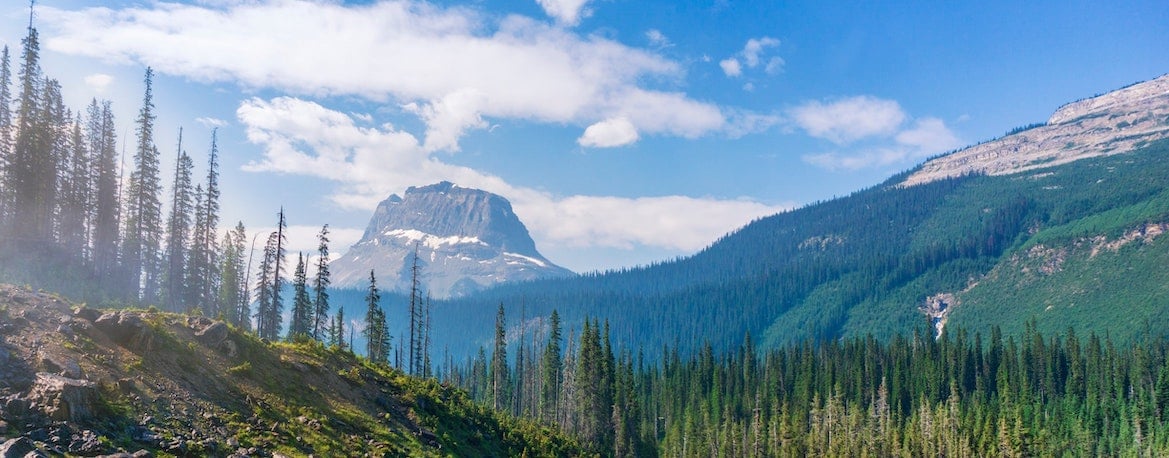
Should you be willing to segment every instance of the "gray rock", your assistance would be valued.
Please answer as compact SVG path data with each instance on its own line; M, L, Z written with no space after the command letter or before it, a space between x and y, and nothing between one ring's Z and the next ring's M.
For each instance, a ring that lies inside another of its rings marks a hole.
M105 333L115 342L124 347L134 350L150 350L153 345L153 333L149 326L138 313L125 311L119 312L108 312L100 316L94 323L95 327Z
M40 411L52 420L77 422L88 420L95 415L99 396L95 384L87 380L74 379L47 373L37 373L37 379L29 396L30 402L38 407Z
M7 441L0 445L0 458L19 458L38 451L35 445L28 438L22 437L18 437Z
M224 341L229 334L229 328L224 322L216 321L204 327L195 333L197 340L204 344L214 348Z
M90 322L94 322L101 316L101 312L95 309L90 308L85 306L79 306L74 311L74 316L78 318L86 320Z

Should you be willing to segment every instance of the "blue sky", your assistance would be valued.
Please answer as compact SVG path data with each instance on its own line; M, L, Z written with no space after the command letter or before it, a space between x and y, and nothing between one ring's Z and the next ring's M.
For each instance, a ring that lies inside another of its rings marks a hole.
M510 199L546 257L579 272L630 266L692 253L754 218L868 187L930 156L998 136L1015 126L1044 121L1059 105L1169 72L1169 8L1162 2L861 2L526 0L456 2L259 0L131 1L40 0L36 11L45 73L61 81L68 103L79 111L93 97L113 100L123 140L133 140L133 118L141 103L144 66L155 67L156 142L171 170L179 126L202 174L212 126L220 129L224 226L241 219L251 232L272 227L278 207L286 207L297 249L312 250L315 230L329 222L336 252L357 240L377 202L406 188L445 180L498 193ZM0 39L17 56L28 18L27 5L7 1L0 9Z

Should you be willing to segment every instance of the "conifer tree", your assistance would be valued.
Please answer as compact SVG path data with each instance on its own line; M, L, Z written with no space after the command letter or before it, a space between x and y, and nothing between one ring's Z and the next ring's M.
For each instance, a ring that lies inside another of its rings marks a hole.
M268 336L278 335L278 331L272 331L274 324L271 319L273 315L273 269L276 261L275 257L277 232L271 232L265 244L258 269L256 288L255 286L257 304L255 314L256 330L258 337L272 339Z
M172 187L172 202L166 235L165 270L162 278L163 302L167 310L174 312L186 311L198 304L187 302L191 298L188 293L188 256L189 244L188 239L191 227L191 213L194 207L192 200L193 194L191 179L193 164L190 158L182 148L182 129L179 130L178 151Z
M318 234L318 255L315 274L313 282L313 324L312 328L313 338L325 342L329 315L329 299L328 288L331 282L329 267L329 251L328 226L326 223Z
M390 339L384 312L380 306L380 294L376 284L376 280L373 269L371 270L369 287L366 299L367 304L366 323L366 327L363 333L367 340L367 356L373 363L387 364L390 350Z
M419 250L419 245L416 241L412 258L411 271L411 280L409 304L409 332L408 355L408 374L416 375L421 365L420 359L421 355L420 342L419 336L417 332L420 321L420 310L421 306L420 287L420 272L418 252Z
M294 298L292 306L292 313L288 336L289 341L311 338L313 319L313 305L308 293L305 257L301 252L298 256L298 262L294 274L293 280Z
M159 153L154 143L153 132L155 119L152 88L153 70L148 67L144 78L145 88L143 104L136 121L137 144L134 155L134 168L131 173L126 199L126 224L123 247L124 263L131 276L131 288L141 291L140 297L143 302L152 303L157 301L159 278L158 269L161 233L161 203L159 197L161 189L159 178Z
M7 227L11 202L10 186L11 182L8 177L8 170L12 152L12 146L13 124L11 108L12 103L10 54L8 46L4 45L0 55L0 229Z
M331 344L342 349L346 348L345 336L344 325L345 327L344 315L344 311L343 307L337 307L337 311L335 316L332 321L331 330Z
M67 159L67 168L62 171L62 197L60 201L59 234L61 245L72 258L70 262L79 266L90 261L88 230L91 200L91 177L92 165L80 120L76 119L73 123L69 139L69 155Z
M542 367L540 395L540 418L547 420L555 420L558 405L561 383L561 358L561 324L558 312L554 309L549 319L549 328L548 339L542 357Z
M120 209L118 191L118 175L115 126L110 102L106 101L100 104L94 98L88 110L87 137L90 152L93 158L93 178L92 231L93 269L102 284L108 288L115 287L114 279L118 278L118 260Z
M215 306L214 293L220 281L219 272L215 267L218 263L216 241L219 208L218 161L217 130L213 130L210 151L208 157L208 169L206 181L200 184L200 191L196 193L198 202L194 210L194 227L191 239L190 260L190 286L195 302L202 305L205 314L215 315L221 312Z
M248 309L249 305L244 293L247 281L244 263L244 256L246 249L246 232L242 222L237 223L235 229L225 233L221 244L220 265L219 269L221 278L218 293L218 308L226 320L239 327L247 328L250 314Z
M490 368L492 402L494 410L500 410L510 405L509 381L509 368L507 363L505 317L503 304L501 303L498 308L495 325L495 335L494 348Z
M18 72L20 93L16 110L15 138L6 165L4 189L8 195L10 210L6 232L11 240L22 245L48 242L48 213L43 204L36 204L45 200L41 187L47 183L56 184L55 173L44 170L46 152L43 143L43 132L39 132L40 114L38 108L42 99L43 84L39 62L39 35L32 23L32 12L26 36L22 41L21 65Z

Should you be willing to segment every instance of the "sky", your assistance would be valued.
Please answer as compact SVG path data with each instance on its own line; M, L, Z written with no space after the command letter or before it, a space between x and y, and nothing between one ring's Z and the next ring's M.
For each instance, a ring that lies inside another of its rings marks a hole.
M163 170L173 170L179 131L201 177L214 128L221 154L222 230L241 220L252 234L270 231L282 206L292 229L292 250L313 251L319 226L329 223L335 254L358 240L378 202L405 189L446 180L508 197L546 258L577 272L631 267L691 254L754 219L870 187L935 155L999 136L1014 127L1044 121L1059 105L1169 73L1169 7L1162 1L911 2L591 0L352 1L302 0L38 0L34 20L41 37L43 72L60 81L68 105L81 112L92 98L112 100L122 140L132 145L146 66L154 68L155 141L163 155ZM28 4L11 0L0 7L0 40L17 58L29 19Z

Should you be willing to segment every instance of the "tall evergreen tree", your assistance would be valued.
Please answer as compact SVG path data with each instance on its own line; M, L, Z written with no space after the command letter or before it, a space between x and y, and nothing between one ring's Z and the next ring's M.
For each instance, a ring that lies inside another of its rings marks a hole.
M554 420L558 406L561 383L562 360L561 345L561 324L558 312L553 310L549 319L549 326L548 339L542 357L542 367L540 395L540 417L545 420Z
M366 327L363 333L367 340L367 356L373 363L388 364L390 348L390 338L384 312L380 306L380 294L376 284L376 280L373 269L371 270L368 292L366 297L367 309L365 320Z
M49 216L42 187L47 184L56 184L55 171L44 170L49 152L43 143L45 133L39 130L41 124L39 107L42 100L43 84L39 62L39 35L32 23L32 12L26 36L22 41L23 46L20 67L18 72L20 93L16 110L15 138L7 164L5 190L9 194L10 206L7 231L10 240L24 246L33 246L49 242Z
M136 121L137 144L134 155L134 168L131 173L127 194L125 229L123 248L123 261L131 276L132 288L140 290L140 299L147 303L156 302L159 288L158 272L161 232L161 202L159 196L161 189L159 174L159 153L154 143L153 132L155 119L152 88L153 70L147 67L144 80L145 88L142 108Z
M241 220L234 229L225 233L221 245L220 263L219 268L221 280L218 286L218 309L225 319L236 326L247 328L250 315L248 301L244 293L247 281L244 263L244 256L246 249L246 232Z
M12 103L10 53L6 44L0 54L0 229L5 228L8 221L11 202L11 195L8 187L11 183L8 177L8 170L12 152L12 146L13 124L11 108Z
M284 281L281 272L281 266L284 261L284 254L286 222L282 207L278 215L277 230L270 234L264 249L264 254L261 262L257 290L258 303L256 313L257 333L261 338L276 340L279 336L281 331L283 306L281 295L282 286Z
M191 176L194 163L182 148L182 131L180 127L176 163L172 185L172 203L166 229L165 268L162 279L163 303L166 309L173 312L188 311L198 304L186 302L191 298L188 293L188 266L189 240L192 212L194 208Z
M60 200L59 232L60 242L68 255L72 256L71 262L79 266L91 260L88 228L91 202L91 176L92 166L86 140L78 118L73 123L68 142L69 146L68 167L62 171L63 179L62 196Z
M313 282L313 310L314 322L312 328L313 337L324 342L329 318L329 299L328 288L331 282L329 267L329 250L328 227L326 223L318 234L318 253L315 276Z
M330 344L338 347L342 349L346 349L345 332L344 307L337 307L337 311L335 316L332 320L330 332Z
M114 288L118 274L120 208L118 186L119 177L116 146L117 141L113 115L110 102L106 101L99 104L95 98L91 103L88 111L87 136L90 152L93 158L93 172L94 184L92 209L93 243L93 269L99 277L99 281L107 288Z
M297 266L294 272L293 281L294 298L292 306L292 313L288 336L289 341L312 338L312 326L314 322L314 313L313 304L308 294L306 265L303 253L299 253Z
M412 256L411 273L411 280L409 304L409 329L408 358L408 373L416 375L421 365L420 359L421 355L420 344L420 340L417 332L420 321L419 310L421 308L420 299L420 272L418 252L420 245L416 242L414 251Z
M494 410L499 410L510 406L509 387L509 369L507 361L505 318L503 303L498 306L495 325L495 333L494 348L490 368L492 402Z
M214 299L214 294L221 280L219 276L216 241L219 208L218 161L217 130L212 130L212 141L208 158L208 170L206 179L197 195L198 204L194 210L195 220L190 253L190 287L195 301L202 306L205 314L214 315L223 312L216 307L217 303Z

